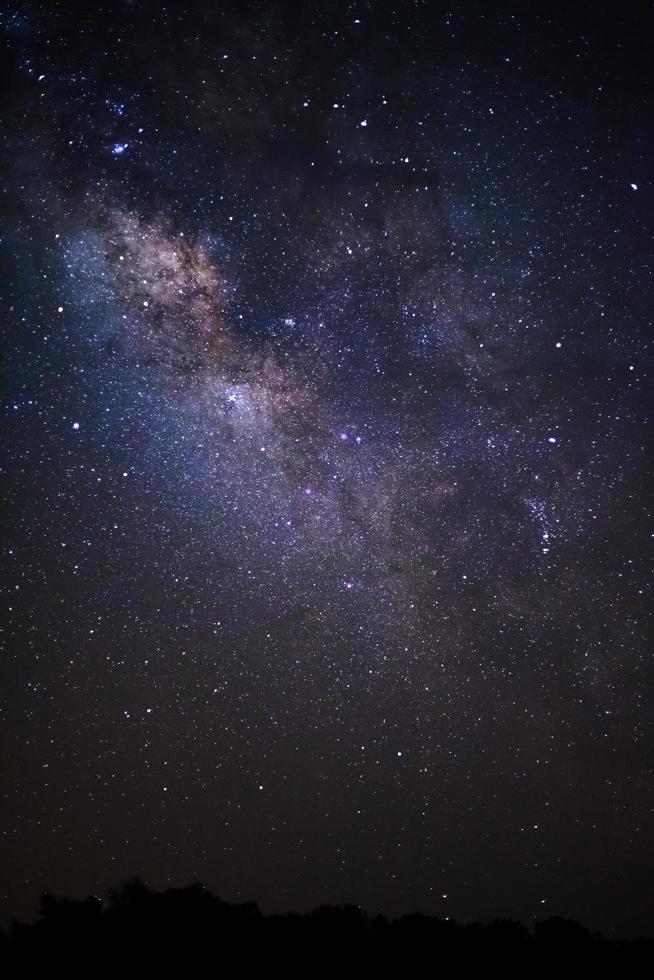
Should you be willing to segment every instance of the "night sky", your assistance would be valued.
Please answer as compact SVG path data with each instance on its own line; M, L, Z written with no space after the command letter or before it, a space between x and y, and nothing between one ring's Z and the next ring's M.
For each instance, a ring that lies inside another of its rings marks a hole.
M653 89L650 4L334 3L52 3L5 7L7 99L3 126L2 651L0 662L0 914L28 915L40 892L96 894L136 873L155 888L201 880L228 901L256 899L265 911L307 910L322 902L350 902L391 915L418 910L462 920L565 915L612 934L654 933L654 668L650 622L654 524L651 474Z

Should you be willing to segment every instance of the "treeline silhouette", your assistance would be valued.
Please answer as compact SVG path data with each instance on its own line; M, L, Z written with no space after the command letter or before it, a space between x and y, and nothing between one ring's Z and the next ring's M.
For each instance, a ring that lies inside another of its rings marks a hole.
M43 894L34 923L13 923L8 933L0 933L0 977L15 978L56 976L94 978L148 977L257 978L271 977L314 978L386 977L409 978L490 977L541 978L593 976L622 978L652 976L654 944L651 940L608 940L572 921L554 917L537 923L530 930L516 921L504 920L484 924L463 925L422 914L412 914L390 921L381 916L370 918L356 906L321 906L309 914L263 915L255 903L231 904L217 898L201 884L158 892L148 888L136 878L109 892L106 902L94 896L80 901Z

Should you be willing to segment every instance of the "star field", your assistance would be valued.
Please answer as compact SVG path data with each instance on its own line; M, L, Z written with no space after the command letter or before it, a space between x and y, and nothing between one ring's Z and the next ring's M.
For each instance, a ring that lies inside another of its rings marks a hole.
M227 900L257 899L267 911L349 901L390 914L417 909L460 920L564 914L609 931L650 933L653 817L651 387L651 84L645 7L603 13L591 5L371 4L158 4L139 0L99 5L17 3L3 14L10 98L2 136L8 167L2 252L6 283L3 376L3 654L0 668L2 911L26 914L40 891L97 892L134 873L159 886L201 879Z

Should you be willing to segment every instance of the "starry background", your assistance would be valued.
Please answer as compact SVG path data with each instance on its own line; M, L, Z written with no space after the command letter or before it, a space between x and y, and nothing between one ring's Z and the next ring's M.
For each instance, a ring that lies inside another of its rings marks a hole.
M646 4L334 3L136 3L11 3L2 16L8 98L3 132L3 613L0 682L1 912L26 915L40 892L95 893L135 873L156 887L202 880L227 900L257 899L266 912L348 901L392 915L417 909L462 920L566 914L614 934L651 933L654 809L650 606L652 534L650 469L652 168L651 11Z

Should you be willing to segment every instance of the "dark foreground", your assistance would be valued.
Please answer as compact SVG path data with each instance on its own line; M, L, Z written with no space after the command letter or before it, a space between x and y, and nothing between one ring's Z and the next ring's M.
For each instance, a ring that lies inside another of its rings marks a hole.
M537 923L532 931L511 920L463 926L416 913L391 922L381 917L371 918L354 906L322 906L309 915L263 916L254 903L233 905L223 902L200 885L156 893L135 880L110 893L107 903L93 897L80 901L43 895L37 920L30 924L14 923L9 935L0 935L0 977L56 976L93 978L126 977L291 977L295 978L392 977L581 977L651 977L654 965L654 942L647 940L609 941L571 921L554 918Z

